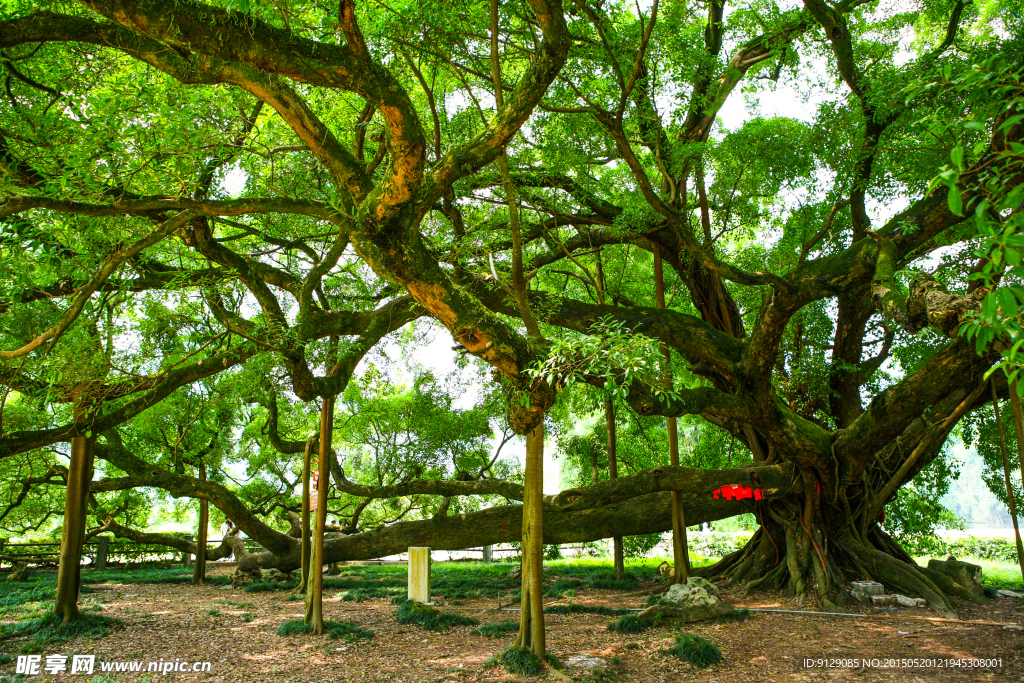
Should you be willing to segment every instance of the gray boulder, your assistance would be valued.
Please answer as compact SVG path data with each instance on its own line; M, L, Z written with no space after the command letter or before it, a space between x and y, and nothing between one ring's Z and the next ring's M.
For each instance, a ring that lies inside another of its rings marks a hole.
M954 582L963 588L978 595L984 595L984 587L982 583L982 568L976 565L951 558L945 561L934 559L929 560L928 569L944 574Z
M656 603L642 612L640 617L657 618L655 617L668 618L687 623L711 619L730 614L736 611L734 607L717 596L718 590L714 584L700 577L690 577L685 584L673 584L665 595L661 596Z

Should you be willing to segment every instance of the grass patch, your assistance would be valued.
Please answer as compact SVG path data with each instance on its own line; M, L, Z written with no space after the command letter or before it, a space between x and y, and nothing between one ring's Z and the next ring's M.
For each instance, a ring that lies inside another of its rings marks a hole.
M59 616L51 613L44 616L21 622L9 624L0 629L0 639L30 637L32 639L18 650L22 653L33 653L40 652L48 645L60 643L74 638L83 637L95 639L105 636L110 629L121 625L121 621L100 615L82 614L80 619L63 625Z
M344 622L324 621L325 633L332 639L342 638L348 641L355 641L361 639L369 639L373 637L373 633L350 622ZM308 634L311 626L300 619L285 621L278 629L276 633L279 636L288 636Z
M214 608L209 610L208 609L207 614L211 616L219 616L222 614L221 613L218 609Z
M518 675L533 676L540 674L544 668L539 657L525 648L512 646L484 663L484 668L499 666L503 667L507 672ZM552 654L546 654L547 663L557 670L561 668L559 661Z
M442 611L430 606L410 600L406 600L399 607L396 616L399 623L415 625L425 630L436 631L445 630L459 626L478 625L480 620L459 614Z
M244 591L249 593L294 590L299 584L299 579L285 582L277 582L263 581L250 584L244 587Z
M642 617L636 614L627 614L611 622L608 626L609 631L627 634L640 633L654 627L655 623L653 619L646 617Z
M481 625L478 629L474 629L470 634L492 638L502 637L510 633L518 632L520 624L516 621L507 619L498 622Z
M544 613L549 614L565 615L572 614L597 614L607 616L627 615L633 613L627 609L611 608L604 606L598 606L578 604L569 604L567 605L556 605L544 608Z
M227 600L218 600L215 602L222 604L239 608L240 609L250 609L255 607L255 604L250 602L238 602Z
M676 637L672 647L668 648L664 653L673 655L691 663L700 668L705 668L720 663L722 659L721 651L716 645L707 639L689 634L684 634Z
M178 568L170 569L122 570L108 570L83 572L82 577L83 589L85 584L111 583L128 584L153 584L168 583L173 584L190 583L192 578L192 571ZM209 585L226 585L230 583L230 578L226 576L206 576L205 583Z
M324 589L346 590L357 589L392 588L399 588L405 585L405 577L387 577L379 579L366 578L368 579L347 577L343 578L325 578L322 585Z
M714 624L724 624L734 622L742 621L750 617L751 613L749 609L741 608L728 613L720 615L714 619Z
M16 588L8 584L4 590L11 589L10 593L0 597L0 616L10 615L15 616L28 617L37 612L48 610L50 606L49 602L54 598L54 589L49 586L34 584L26 585L23 589L20 585Z
M336 596L343 602L362 602L376 599L391 598L397 594L401 593L401 588L391 588L371 587L369 588L357 588L343 592Z
M251 613L245 613L241 615L241 619L243 623L248 623L252 621L254 617Z

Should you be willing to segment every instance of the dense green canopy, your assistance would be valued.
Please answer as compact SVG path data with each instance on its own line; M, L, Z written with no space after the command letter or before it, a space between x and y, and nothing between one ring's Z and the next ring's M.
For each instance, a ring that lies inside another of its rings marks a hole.
M583 468L577 489L546 500L544 541L586 540L670 529L666 491L682 491L689 521L706 521L756 510L761 528L749 547L711 571L804 593L804 576L828 599L846 575L876 574L945 610L952 588L913 564L877 522L887 503L929 498L949 480L943 445L964 418L992 403L987 371L1002 362L1018 333L1019 255L1024 14L1018 0L893 2L618 2L539 0L493 4L489 2L87 2L8 2L0 19L0 383L0 461L9 529L39 528L51 508L40 486L61 481L61 444L73 437L97 438L96 523L142 525L146 504L136 488L210 500L269 550L260 563L297 566L298 544L276 512L298 510L299 455L317 420L309 401L336 396L332 510L350 535L327 542L327 561L391 553L411 542L462 548L517 538L519 507L479 508L523 499L518 464L493 453L494 433L527 434L544 420L559 431L567 458ZM381 348L392 343L412 357L441 326L452 336L459 359L489 384L476 408L461 405L466 380L420 373L400 388ZM624 476L606 482L597 463L601 436L569 438L575 424L594 419L607 397L619 405ZM683 468L666 467L664 428L652 416L681 417ZM767 502L715 500L710 491L729 482L764 488ZM655 272L663 264L667 308L655 305ZM249 464L249 483L232 482L230 462ZM1005 372L992 376L997 396L1010 395ZM208 483L196 477L199 458L212 470Z

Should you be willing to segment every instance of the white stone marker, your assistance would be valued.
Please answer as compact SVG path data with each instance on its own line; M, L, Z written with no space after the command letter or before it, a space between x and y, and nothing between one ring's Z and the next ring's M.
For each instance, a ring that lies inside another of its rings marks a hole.
M430 563L430 547L408 547L408 599L421 603L430 603L431 574Z

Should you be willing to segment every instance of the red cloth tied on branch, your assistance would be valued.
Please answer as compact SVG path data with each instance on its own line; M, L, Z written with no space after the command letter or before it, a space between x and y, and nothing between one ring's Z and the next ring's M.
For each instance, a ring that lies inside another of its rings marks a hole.
M723 496L725 500L740 500L750 498L757 500L763 500L763 493L761 489L756 489L740 484L735 485L730 485L721 487L713 491L713 498L717 499Z

